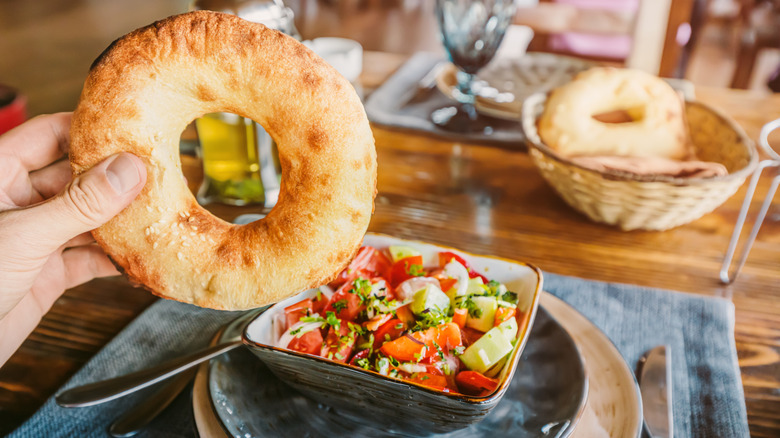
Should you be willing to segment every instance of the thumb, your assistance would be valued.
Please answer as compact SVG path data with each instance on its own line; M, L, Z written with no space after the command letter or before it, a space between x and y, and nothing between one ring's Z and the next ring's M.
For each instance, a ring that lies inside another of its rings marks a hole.
M146 182L146 167L138 157L128 153L119 153L108 158L74 179L61 193L41 204L25 209L24 223L35 229L37 235L33 240L38 242L40 248L50 252L80 234L95 229L108 221L124 209L140 192Z

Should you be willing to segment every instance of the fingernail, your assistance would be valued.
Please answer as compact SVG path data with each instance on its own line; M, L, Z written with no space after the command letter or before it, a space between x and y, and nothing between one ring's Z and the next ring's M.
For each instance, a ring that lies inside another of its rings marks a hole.
M112 187L117 193L122 194L137 186L141 179L137 166L132 158L126 153L121 153L106 167L106 176Z

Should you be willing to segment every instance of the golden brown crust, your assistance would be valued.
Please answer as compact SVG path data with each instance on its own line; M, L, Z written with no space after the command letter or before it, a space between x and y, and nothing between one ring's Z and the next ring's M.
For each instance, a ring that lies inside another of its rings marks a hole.
M550 95L538 124L539 133L543 142L563 157L604 155L617 156L654 157L673 159L685 159L692 153L686 134L683 114L684 108L683 101L673 88L660 78L641 71L608 67L594 67L577 75L572 81L554 90ZM603 123L592 117L617 110L626 110L636 116L633 123Z
M206 307L221 309L244 309L262 306L332 279L357 251L372 213L376 184L376 159L373 137L361 103L350 84L326 63L297 41L280 33L226 14L198 11L171 17L132 32L112 44L93 64L72 121L70 159L75 173L81 173L109 156L122 151L132 152L146 161L148 182L136 200L118 216L93 232L97 241L127 275L161 296ZM265 219L245 226L232 225L214 217L196 203L181 176L178 148L180 134L189 122L205 113L228 111L253 119L263 125L278 144L283 177L277 205Z

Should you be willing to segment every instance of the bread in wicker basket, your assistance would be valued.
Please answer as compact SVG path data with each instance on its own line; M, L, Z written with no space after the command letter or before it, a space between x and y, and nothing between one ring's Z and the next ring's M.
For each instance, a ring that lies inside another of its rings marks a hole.
M541 141L537 131L537 121L543 110L547 95L540 93L529 97L523 102L521 122L533 161L548 182L568 204L595 221L618 226L624 230L664 230L688 223L715 209L735 193L755 167L758 159L754 144L736 123L708 105L694 101L686 101L686 115L691 138L698 160L722 163L727 169L728 175L711 178L686 178L663 176L640 176L628 173L607 171L601 172L580 166L558 155Z

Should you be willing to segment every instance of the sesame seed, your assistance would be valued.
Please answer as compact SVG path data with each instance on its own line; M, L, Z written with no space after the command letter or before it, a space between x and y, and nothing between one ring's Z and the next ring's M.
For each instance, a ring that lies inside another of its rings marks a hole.
M156 240L153 244L153 249L156 249L158 247L158 243Z
M200 234L199 236L200 240L205 242L206 241L206 237L204 235Z
M177 252L177 256L178 260L182 260L183 258L183 254L181 252Z

